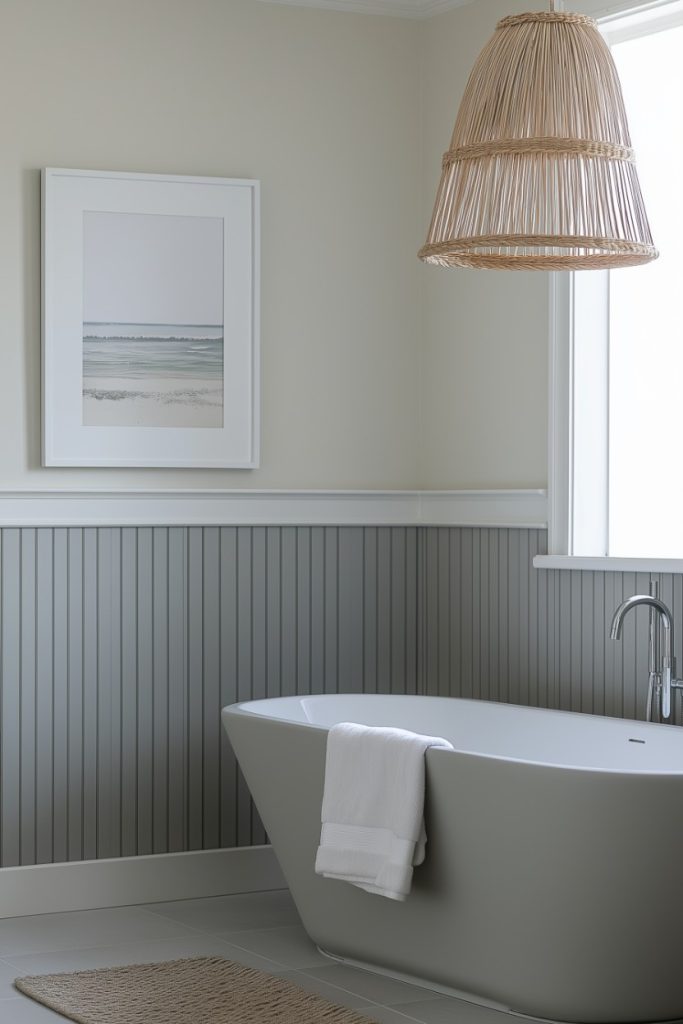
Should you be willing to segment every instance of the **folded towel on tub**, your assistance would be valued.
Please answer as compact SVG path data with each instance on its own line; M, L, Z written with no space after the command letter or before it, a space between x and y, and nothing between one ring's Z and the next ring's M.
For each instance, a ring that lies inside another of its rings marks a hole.
M454 749L448 741L395 728L369 727L353 723L340 723L331 728L328 735L320 844L316 855L315 872L322 876L346 881L367 891L397 900L404 900L410 892L413 868L424 860L426 839L424 824L425 754L430 747Z

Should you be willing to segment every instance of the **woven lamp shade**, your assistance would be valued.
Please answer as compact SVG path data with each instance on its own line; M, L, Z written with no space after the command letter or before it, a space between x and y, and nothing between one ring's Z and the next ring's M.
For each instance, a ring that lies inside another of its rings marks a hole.
M424 261L441 265L501 269L573 270L617 267L647 263L656 257L639 184L618 75L611 54L593 19L578 14L554 12L520 14L503 19L473 67L459 111L449 151L444 156L442 174L427 241L418 255Z

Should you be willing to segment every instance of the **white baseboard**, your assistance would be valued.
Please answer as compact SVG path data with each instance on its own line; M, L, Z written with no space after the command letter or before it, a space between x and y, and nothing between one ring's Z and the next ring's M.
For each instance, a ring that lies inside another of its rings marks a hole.
M284 888L286 884L271 846L253 847L75 862L0 869L0 918L16 917L207 897Z

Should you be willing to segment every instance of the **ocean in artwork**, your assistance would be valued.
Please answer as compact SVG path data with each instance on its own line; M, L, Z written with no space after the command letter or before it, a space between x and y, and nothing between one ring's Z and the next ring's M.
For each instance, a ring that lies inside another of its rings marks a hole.
M223 329L222 325L83 323L83 423L87 426L157 427L223 427Z

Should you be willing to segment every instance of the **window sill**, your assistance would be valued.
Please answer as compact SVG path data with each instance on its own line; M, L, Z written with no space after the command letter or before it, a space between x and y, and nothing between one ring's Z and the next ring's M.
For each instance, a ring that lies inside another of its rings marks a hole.
M683 559L645 558L627 558L598 556L594 557L586 556L538 555L533 558L533 567L541 569L553 569L628 572L639 573L683 573Z

